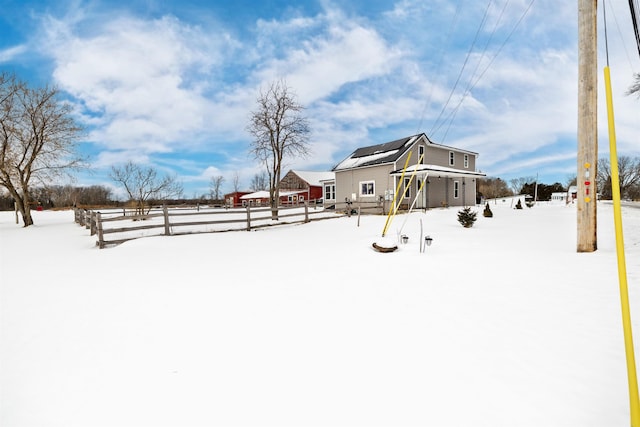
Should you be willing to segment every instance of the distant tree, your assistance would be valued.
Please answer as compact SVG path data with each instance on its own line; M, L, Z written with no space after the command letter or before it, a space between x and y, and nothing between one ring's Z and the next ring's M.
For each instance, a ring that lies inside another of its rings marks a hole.
M232 185L233 191L237 193L238 192L240 191L240 177L238 172L236 171L233 176L232 179Z
M627 193L627 197L631 199L631 200L638 201L640 200L640 183L638 183L630 187Z
M59 90L49 87L31 88L12 75L0 72L0 186L5 187L13 199L21 215L25 227L32 225L31 205L35 202L31 199L32 187L49 185L83 166L83 159L77 154L77 142L82 130L73 119L71 105L59 99Z
M112 189L101 185L94 185L85 187L79 186L63 185L54 185L46 188L47 196L53 206L60 207L67 207L85 205L98 206L112 204Z
M296 101L296 97L284 81L273 82L266 91L261 91L257 99L257 109L251 112L250 121L246 129L253 138L250 151L254 157L264 163L269 179L270 204L274 218L277 218L277 210L279 199L279 187L284 158L289 157L306 157L309 153L308 137L310 132L308 121L302 114L304 107Z
M221 187L224 181L224 177L221 175L217 175L219 176L215 176L211 177L210 184L210 193L211 199L216 201L221 199Z
M486 199L494 199L502 197L510 196L514 193L510 190L507 185L506 182L499 178L482 178L477 180L477 191Z
M124 165L118 167L114 166L111 171L110 176L115 182L123 187L131 201L135 203L136 211L140 214L145 214L145 207L150 208L149 201L182 197L183 192L181 183L177 182L176 176L169 176L159 177L157 171L151 167L144 167L138 164L132 162L128 162Z
M269 189L269 178L267 173L265 171L255 174L251 181L250 188L253 191L261 191Z
M523 187L528 183L535 182L536 179L533 177L518 177L520 178L516 178L509 180L510 186L513 193L515 195L521 194Z
M635 75L634 73L634 81L633 83L627 91L626 93L627 95L631 95L636 94L640 99L640 73L636 73Z
M634 186L640 183L640 158L636 157L634 158L627 156L618 156L618 174L620 185L620 191L621 197L631 197L630 193ZM598 190L603 199L611 200L612 196L611 187L612 183L610 162L608 158L603 157L598 160L597 172L598 170L597 178Z
M549 185L542 183L537 183L537 200L543 201L547 201L551 200L552 193L557 192L566 192L565 188L561 183L556 182L555 184ZM536 194L536 182L525 184L521 193L527 195L531 196L533 198Z

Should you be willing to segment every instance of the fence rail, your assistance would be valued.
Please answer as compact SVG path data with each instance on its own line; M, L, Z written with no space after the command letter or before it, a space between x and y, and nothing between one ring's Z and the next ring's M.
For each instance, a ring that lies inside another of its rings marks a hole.
M147 213L141 214L131 209L110 209L92 210L75 208L74 212L76 223L90 230L91 235L97 235L96 245L101 248L144 237L235 231L245 230L249 231L269 226L290 224L305 223L315 220L334 218L346 215L346 211L326 210L319 206L310 206L306 203L300 206L281 206L275 211L270 208L246 206L245 208L183 208L172 208L166 207L150 209Z

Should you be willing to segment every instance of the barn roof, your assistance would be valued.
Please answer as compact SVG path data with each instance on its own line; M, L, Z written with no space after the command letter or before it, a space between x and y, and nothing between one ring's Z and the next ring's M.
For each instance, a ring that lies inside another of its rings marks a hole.
M335 179L335 173L328 171L309 171L291 170L295 174L310 185L313 186L322 186L322 181L332 180Z

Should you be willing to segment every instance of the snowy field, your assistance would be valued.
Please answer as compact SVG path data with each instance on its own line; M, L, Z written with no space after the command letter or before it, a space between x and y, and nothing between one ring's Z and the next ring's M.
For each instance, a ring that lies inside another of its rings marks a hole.
M598 252L576 254L576 206L540 204L518 211L505 204L493 206L494 218L483 218L480 206L475 227L466 230L456 222L457 209L439 209L396 217L388 233L394 237L401 226L409 241L392 254L377 253L370 247L382 230L386 217L376 216L345 217L305 224L226 233L144 238L102 250L95 248L95 236L73 222L73 212L34 212L35 226L25 229L16 224L13 212L0 212L0 426L44 426L608 426L629 426L628 392L620 308L612 206L601 202L598 208ZM640 208L623 207L627 265L634 330L640 338ZM420 219L434 243L422 254L420 250Z

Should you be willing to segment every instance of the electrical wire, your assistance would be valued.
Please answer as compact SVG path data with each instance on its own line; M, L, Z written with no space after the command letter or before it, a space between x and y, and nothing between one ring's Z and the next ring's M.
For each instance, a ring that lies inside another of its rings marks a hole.
M531 0L529 4L518 20L513 27L499 48L486 66L482 72L473 83L469 86L467 90L460 99L458 103L454 109L450 112L448 116L449 126L447 129L447 133L455 117L465 98L470 92L480 81L484 75L489 69L495 60L499 55L516 30L529 12L536 0Z
M452 98L465 70L474 47L479 37L479 35L486 21L488 13L489 8L491 4L491 0L490 0L487 5L481 22L477 30L471 45L465 57L465 59L455 82L450 92L447 100L443 106L438 116L435 121L433 126L429 133L431 135L435 134L439 129L443 125L440 123L440 119L446 110L447 107Z

